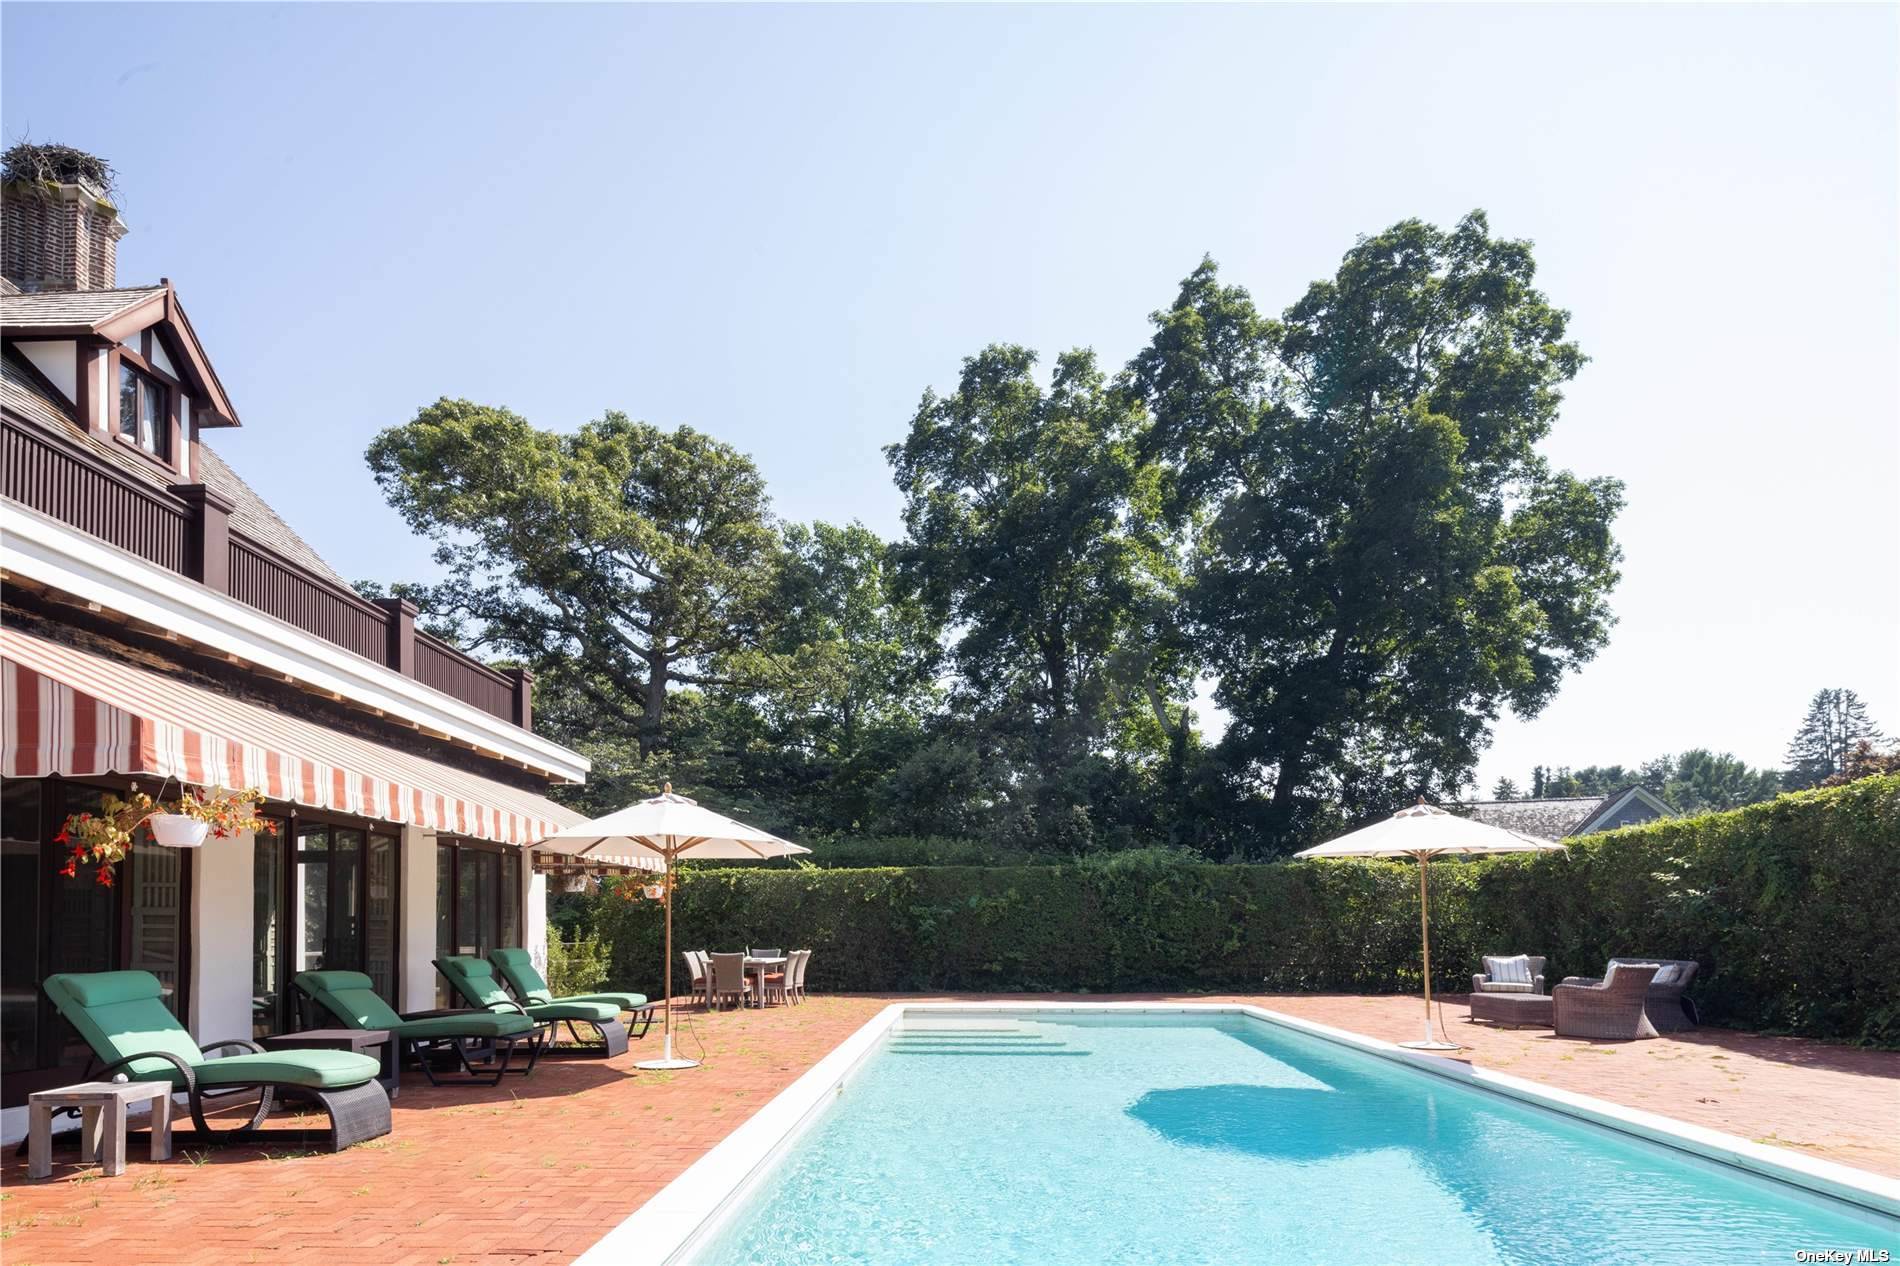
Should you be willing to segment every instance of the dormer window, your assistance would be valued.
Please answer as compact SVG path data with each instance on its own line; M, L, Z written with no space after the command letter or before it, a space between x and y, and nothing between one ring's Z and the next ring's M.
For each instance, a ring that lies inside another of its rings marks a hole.
M171 429L165 389L156 379L121 361L118 433L129 442L167 464L171 462Z

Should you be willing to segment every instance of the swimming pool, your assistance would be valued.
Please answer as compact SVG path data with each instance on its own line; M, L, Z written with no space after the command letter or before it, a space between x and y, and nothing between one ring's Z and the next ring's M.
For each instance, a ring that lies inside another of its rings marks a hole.
M848 1075L785 1137L671 1259L719 1266L788 1266L792 1263L1019 1263L1030 1266L1336 1261L1474 1263L1793 1262L1797 1251L1888 1249L1900 1260L1900 1220L1365 1052L1317 1034L1233 1010L1199 1012L909 1010L869 1036Z

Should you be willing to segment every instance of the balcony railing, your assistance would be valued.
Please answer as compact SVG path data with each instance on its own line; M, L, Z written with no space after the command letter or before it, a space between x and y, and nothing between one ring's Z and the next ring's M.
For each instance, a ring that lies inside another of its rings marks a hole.
M532 728L531 676L522 670L498 671L415 629L415 607L398 599L366 600L350 589L307 570L230 526L231 503L205 485L174 485L168 492L145 483L85 449L84 443L6 418L0 420L0 495L107 542L161 568L185 575L341 648L387 666L486 713L525 728Z

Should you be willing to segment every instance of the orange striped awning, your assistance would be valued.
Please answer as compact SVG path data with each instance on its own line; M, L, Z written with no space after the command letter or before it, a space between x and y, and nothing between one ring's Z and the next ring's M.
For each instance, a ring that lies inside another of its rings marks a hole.
M149 671L8 629L0 629L0 721L4 730L0 769L8 777L143 775L202 785L261 789L271 799L515 845L532 844L584 818L544 797Z

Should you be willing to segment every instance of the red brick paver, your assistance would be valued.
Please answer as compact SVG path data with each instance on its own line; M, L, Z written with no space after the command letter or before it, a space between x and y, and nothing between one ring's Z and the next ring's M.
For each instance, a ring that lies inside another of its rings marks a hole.
M553 1263L571 1260L888 1002L922 998L818 997L798 1008L690 1015L678 1043L706 1066L675 1075L635 1072L631 1060L656 1051L657 1031L618 1061L550 1062L495 1089L429 1088L416 1073L406 1077L391 1136L335 1156L230 1148L154 1166L135 1153L124 1177L104 1180L64 1148L51 1181L31 1182L10 1154L0 1172L0 1254L9 1266L71 1262L152 1263ZM1709 1030L1646 1042L1615 1044L1560 1039L1543 1030L1502 1030L1464 1023L1462 999L1448 999L1443 1015L1475 1064L1890 1175L1900 1176L1900 1055ZM1414 998L1279 996L1181 1001L1246 1001L1392 1041L1416 1036L1421 1006Z

